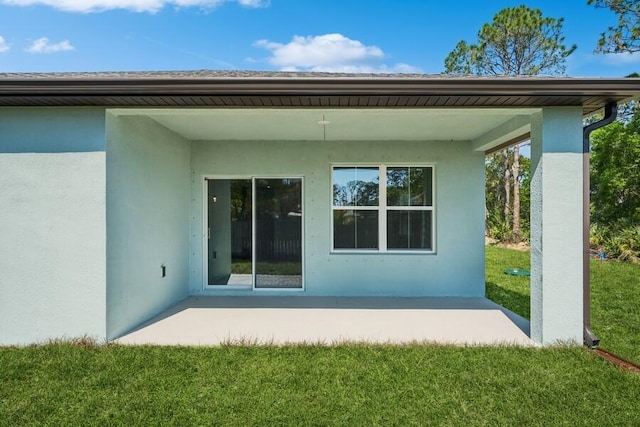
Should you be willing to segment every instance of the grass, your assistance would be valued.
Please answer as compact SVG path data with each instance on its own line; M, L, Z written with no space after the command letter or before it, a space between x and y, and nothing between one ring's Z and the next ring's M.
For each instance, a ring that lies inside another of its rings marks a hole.
M630 360L640 363L640 266L612 261L603 262L591 260L591 286L592 328L601 341L601 347ZM505 268L529 268L529 252L524 252L488 246L486 252L487 256L486 271L487 297L528 319L530 313L529 294L529 277L509 276L503 273Z
M594 331L601 341L601 347L640 364L640 265L612 261L604 262L591 261L592 297L592 325Z
M525 276L513 276L505 274L504 270L508 268L529 269L530 263L530 256L528 252L500 248L492 246L486 246L486 294L488 298L500 304L523 317L529 319L530 315L530 306L529 277Z
M338 345L333 347L307 346L270 347L228 346L205 348L169 347L79 346L66 343L22 348L0 348L0 425L312 425L590 425L596 420L606 420L607 425L639 425L640 419L636 398L640 393L640 376L622 371L580 348L529 349L508 347L479 347Z
M401 346L348 344L325 347L316 345L274 346L229 345L218 347L128 347L116 345L95 345L86 339L70 343L58 342L40 346L0 347L0 426L33 425L301 425L402 425L557 425L578 426L604 422L608 425L640 425L640 412L637 401L640 394L640 375L622 371L583 348L456 347L421 344ZM593 325L606 348L638 362L639 288L640 267L610 262L592 264L593 285ZM528 278L504 275L504 268L528 268L528 253L489 247L487 251L487 296L528 318L529 310Z
M256 270L259 274L280 275L302 275L302 266L300 262L282 262L258 262L256 265ZM234 260L231 266L231 272L234 274L252 274L252 261Z

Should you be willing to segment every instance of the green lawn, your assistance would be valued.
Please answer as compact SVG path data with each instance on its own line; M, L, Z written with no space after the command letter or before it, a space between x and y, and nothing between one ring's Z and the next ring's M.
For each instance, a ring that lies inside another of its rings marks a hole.
M530 316L529 277L525 276L512 276L504 273L505 269L509 268L530 269L530 257L529 252L523 252L515 250L504 249L491 246L486 246L486 294L488 298L508 308L512 311L528 319Z
M258 274L279 275L302 275L302 264L299 262L273 261L275 262L258 262L256 265L256 271ZM234 260L231 266L231 272L234 274L252 274L252 261Z
M601 347L630 360L640 363L640 266L612 261L602 262L593 259L591 263L592 317L592 328L601 341ZM506 268L529 268L529 253L487 246L486 280L488 297L524 317L529 318L530 309L529 298L529 277L510 276L503 273Z
M347 345L334 347L303 346L279 347L228 346L215 348L178 348L105 346L84 348L70 345L51 345L43 347L0 348L0 425L17 426L38 424L55 425L331 425L358 426L381 425L593 425L639 425L640 375L624 372L580 348L533 349L472 347Z
M52 344L26 347L0 347L0 426L47 425L238 425L338 425L351 426L400 425L518 425L640 425L640 375L622 371L583 348L456 347L429 345L386 346L372 345L305 346L140 347ZM614 263L594 264L594 327L606 348L638 361L638 267ZM528 278L505 276L503 270L510 267L528 268L528 254L489 247L487 272L488 296L528 317Z

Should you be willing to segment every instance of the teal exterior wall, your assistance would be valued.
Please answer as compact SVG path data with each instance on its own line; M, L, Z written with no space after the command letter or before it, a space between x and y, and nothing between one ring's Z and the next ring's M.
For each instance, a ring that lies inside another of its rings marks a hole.
M382 141L378 142L356 141L335 142L301 141L193 141L191 163L192 220L190 294L206 293L242 295L252 291L203 291L204 243L203 206L204 176L304 176L305 243L305 291L268 291L270 295L374 296L484 296L484 153L472 151L470 142L404 141ZM335 163L355 163L435 164L436 174L436 254L360 254L331 253L331 200L332 195L331 168Z
M533 116L531 134L531 319L531 338L538 343L546 345L561 343L581 343L583 336L583 233L583 196L582 109L578 107L543 108L542 112Z
M484 153L472 151L470 142L414 141L312 141L189 141L144 116L116 116L101 108L18 108L0 110L0 272L0 344L14 344L85 335L102 340L118 337L190 294L249 294L260 291L204 291L204 176L297 176L304 178L304 253L305 291L268 291L269 295L368 296L484 296ZM331 252L331 165L340 163L435 164L436 198L436 254L339 254ZM166 277L161 277L161 265L166 266Z
M102 341L106 338L106 295L105 140L104 108L0 108L0 344L25 344L57 338L70 338L86 335Z
M61 108L57 107L25 108L6 107L0 109L0 153L54 153L77 152L105 152L105 108L75 107Z
M132 329L188 295L190 207L190 142L145 117L118 117L107 114L107 272L107 338L112 339ZM161 276L163 264L166 268L166 277Z

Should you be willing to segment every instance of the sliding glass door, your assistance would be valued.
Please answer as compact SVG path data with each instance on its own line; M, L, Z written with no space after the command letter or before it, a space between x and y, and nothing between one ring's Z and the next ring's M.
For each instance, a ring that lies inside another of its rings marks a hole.
M252 214L253 192L251 179L209 179L208 182L207 200L208 221L207 234L208 285L213 286L233 285L237 286L253 286L252 239Z
M207 286L250 286L256 289L300 289L303 285L302 275L303 243L302 178L249 178L243 179L207 179Z
M302 180L298 178L257 178L255 182L255 288L302 288Z

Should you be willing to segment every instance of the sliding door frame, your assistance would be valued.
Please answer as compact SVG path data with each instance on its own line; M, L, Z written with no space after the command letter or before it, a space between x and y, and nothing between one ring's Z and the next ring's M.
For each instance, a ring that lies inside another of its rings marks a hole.
M282 291L289 292L299 292L305 290L305 224L306 220L305 195L305 184L304 176L298 175L202 175L203 186L202 197L203 204L202 211L202 269L203 291L220 291L249 290L257 292L278 292ZM301 182L301 208L302 212L301 227L301 287L297 288L256 288L256 180L260 179L299 179ZM209 266L208 251L209 237L208 230L209 226L208 221L208 180L251 180L252 213L251 211L252 225L251 235L252 245L252 254L251 258L252 264L252 285L208 285L208 274Z

